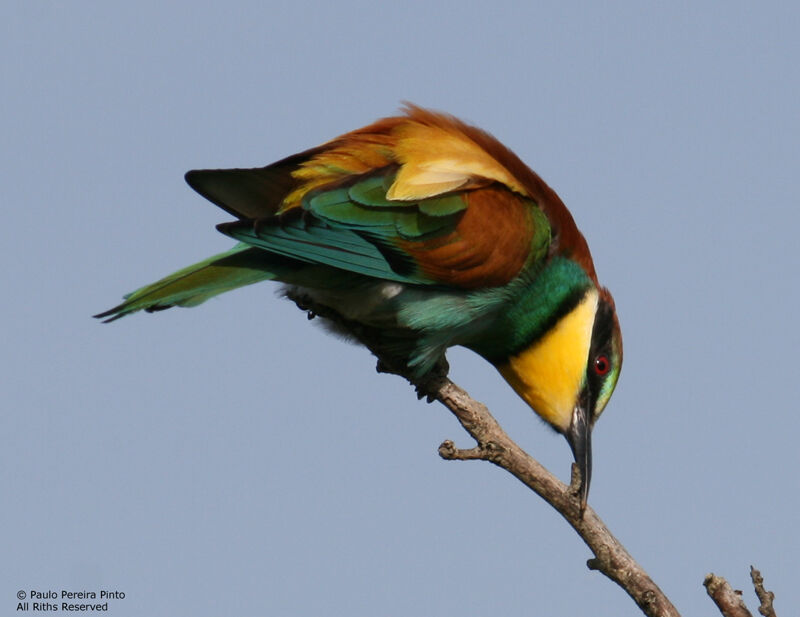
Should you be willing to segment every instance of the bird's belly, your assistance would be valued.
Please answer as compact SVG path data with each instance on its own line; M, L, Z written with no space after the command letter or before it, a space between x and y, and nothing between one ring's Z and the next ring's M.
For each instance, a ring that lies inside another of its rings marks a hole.
M288 297L308 297L315 303L331 308L347 319L372 325L395 325L396 312L391 308L391 300L404 291L405 285L396 282L386 281L376 281L355 288L341 289L325 289L306 287L297 285L286 287L285 292Z

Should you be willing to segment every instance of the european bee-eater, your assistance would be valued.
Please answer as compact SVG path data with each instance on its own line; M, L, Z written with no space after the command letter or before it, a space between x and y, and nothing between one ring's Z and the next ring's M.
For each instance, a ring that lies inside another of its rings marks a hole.
M384 119L262 168L188 171L185 178L192 188L238 219L218 226L219 231L239 241L232 249L174 273L128 295L123 303L97 316L110 321L142 309L151 312L175 306L194 306L220 293L264 280L281 281L289 298L307 298L378 334L384 352L403 362L418 378L426 374L454 344L467 347L488 360L538 415L568 440L581 474L580 503L585 507L591 475L591 431L616 386L622 361L621 335L612 296L599 284L588 246L565 205L542 179L492 136L455 118L409 105L402 116Z

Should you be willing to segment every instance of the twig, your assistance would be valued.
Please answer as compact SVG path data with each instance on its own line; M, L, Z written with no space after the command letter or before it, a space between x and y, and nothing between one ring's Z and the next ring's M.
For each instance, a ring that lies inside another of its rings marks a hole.
M747 608L742 598L742 592L738 590L733 590L729 584L724 578L712 574L706 576L704 583L708 594L715 603L724 617L752 617L751 613ZM751 577L756 594L760 601L759 612L763 617L777 617L773 606L774 594L764 589L763 578L758 570L751 566Z
M715 603L724 617L752 617L741 596L741 591L734 591L725 579L712 573L707 575L703 583L706 588L708 594Z
M751 577L755 590L757 596L760 602L759 611L760 614L765 617L777 617L773 606L774 596L773 592L765 590L761 573L752 566L751 567Z

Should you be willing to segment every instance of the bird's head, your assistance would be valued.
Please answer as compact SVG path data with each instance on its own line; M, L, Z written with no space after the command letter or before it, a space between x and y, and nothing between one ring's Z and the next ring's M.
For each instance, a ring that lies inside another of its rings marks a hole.
M565 307L564 312L545 333L525 349L498 365L500 373L535 412L567 439L581 474L580 504L585 508L591 476L591 433L593 426L611 397L619 377L622 360L622 339L613 299L606 289L590 286L574 305Z

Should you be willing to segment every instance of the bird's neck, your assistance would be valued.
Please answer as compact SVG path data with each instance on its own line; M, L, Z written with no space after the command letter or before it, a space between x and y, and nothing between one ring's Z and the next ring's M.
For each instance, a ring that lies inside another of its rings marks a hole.
M560 320L577 306L594 285L585 271L575 261L562 257L554 257L540 270L529 277L514 282L507 288L512 300L504 305L502 311L490 327L482 331L479 338L466 346L496 365L504 364L510 358L529 348L555 327Z

